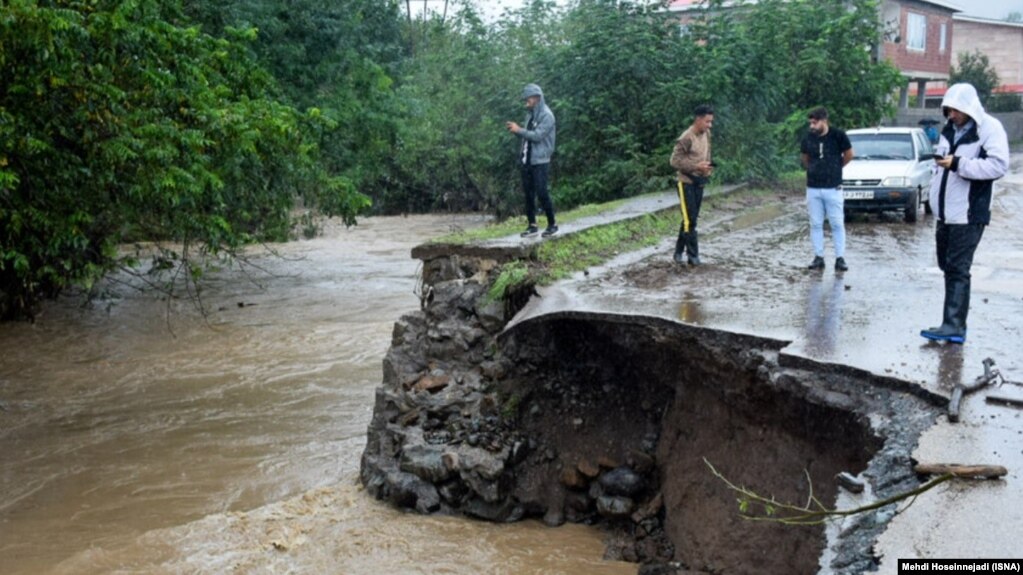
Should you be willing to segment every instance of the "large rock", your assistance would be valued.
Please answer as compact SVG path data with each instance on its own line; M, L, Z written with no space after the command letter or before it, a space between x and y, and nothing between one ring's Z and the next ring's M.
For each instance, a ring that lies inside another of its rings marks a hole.
M524 513L523 508L510 499L508 499L498 502L489 502L476 498L472 498L463 508L466 514L483 519L495 522L512 522L521 519Z
M616 519L629 517L635 509L635 504L633 500L627 497L604 495L597 498L597 510L599 514L607 518Z
M414 474L402 471L392 470L374 478L369 487L372 493L379 498L385 499L398 506L403 507L415 508L418 512L425 514L437 511L440 507L440 496L434 485L421 479ZM373 487L378 487L374 491Z
M415 445L404 448L402 451L399 468L403 471L414 474L424 480L434 483L440 483L452 476L453 472L445 463L443 459L444 447L429 445Z
M564 486L574 489L584 489L587 487L588 483L585 477L574 467L565 467L562 471L560 476L561 482Z
M505 497L506 493L505 485L501 482L509 452L507 447L494 454L485 449L464 445L458 449L459 475L468 486L479 498L488 503L497 503Z
M483 286L473 282L467 282L463 280L454 280L436 283L432 289L432 302L427 309L427 315L434 320L439 321L456 317L466 318L474 315L476 303L483 291Z
M497 453L492 453L484 449L467 446L463 446L458 449L460 468L462 472L475 472L485 479L492 480L498 479L505 469L505 463L508 457L508 450L507 446Z
M392 332L392 346L397 347L406 344L413 344L426 330L426 315L422 312L413 312L401 317L394 325Z
M643 477L631 469L623 466L604 473L600 476L599 481L605 494L611 495L631 497L642 491L644 487L644 481Z
M477 304L475 311L477 318L484 329L493 334L501 330L505 324L505 310L503 301L497 300L487 301L484 300Z

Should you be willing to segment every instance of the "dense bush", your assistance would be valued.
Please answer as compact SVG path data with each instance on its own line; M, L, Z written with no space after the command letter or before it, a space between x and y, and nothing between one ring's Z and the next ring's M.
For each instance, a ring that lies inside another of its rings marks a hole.
M675 138L689 125L693 107L708 102L718 111L713 138L718 181L769 180L796 166L796 147L809 107L827 105L839 127L872 124L885 114L899 75L889 64L872 61L879 36L877 0L820 3L807 0L707 1L682 25L665 1L575 0L564 10L549 0L531 0L492 23L484 22L473 0L452 0L448 14L414 19L397 0L296 0L285 5L269 0L14 0L0 4L0 317L29 313L39 298L78 284L87 288L112 267L132 261L117 256L118 244L136 240L167 240L176 247L162 252L154 263L198 279L206 257L228 254L247 242L287 237L296 201L350 221L373 200L376 211L486 210L503 217L522 212L516 137L505 131L506 120L523 121L522 85L540 83L558 120L558 146L552 170L553 193L559 208L665 189L673 179L668 160Z
M253 240L285 238L291 225L290 211L299 192L308 203L350 219L367 204L347 179L327 175L307 132L324 121L314 113L304 115L270 97L273 81L248 55L243 44L255 36L253 30L228 30L229 38L212 38L184 22L172 3L153 0L58 1L13 0L0 10L0 317L29 315L40 296L53 296L72 284L87 287L120 261L115 248L125 240L169 240L178 246L159 255L159 267L177 267L193 279L202 274L202 254L216 256Z

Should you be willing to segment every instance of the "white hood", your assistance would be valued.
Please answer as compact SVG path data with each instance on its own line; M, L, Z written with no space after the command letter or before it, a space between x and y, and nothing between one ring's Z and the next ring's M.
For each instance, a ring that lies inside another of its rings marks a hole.
M944 96L942 102L942 109L951 107L970 116L976 123L978 127L982 126L986 117L986 113L973 86L966 83L958 83L949 87ZM945 114L947 118L947 110Z
M900 160L863 160L855 158L843 168L843 180L847 181L854 180L882 180L889 177L907 177L911 175L916 162L911 160L904 161Z

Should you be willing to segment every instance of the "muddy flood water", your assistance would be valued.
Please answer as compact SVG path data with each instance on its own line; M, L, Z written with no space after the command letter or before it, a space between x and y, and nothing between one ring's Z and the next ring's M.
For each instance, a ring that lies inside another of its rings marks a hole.
M0 573L9 575L48 573L442 573L633 574L636 565L603 561L602 533L576 524L550 529L535 520L498 526L456 517L426 517L403 513L370 498L357 483L359 461L394 320L419 306L414 291L418 263L409 257L411 247L452 227L478 225L478 219L443 216L367 218L354 228L330 227L321 238L274 246L279 254L255 256L259 269L218 271L202 295L209 314L205 320L188 301L165 302L152 294L118 288L120 298L84 307L72 297L47 306L34 323L0 324Z

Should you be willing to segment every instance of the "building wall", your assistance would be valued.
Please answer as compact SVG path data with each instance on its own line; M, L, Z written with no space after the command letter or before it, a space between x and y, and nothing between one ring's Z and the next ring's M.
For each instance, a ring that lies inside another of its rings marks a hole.
M940 111L932 109L925 110L911 109L899 109L894 117L882 123L885 125L894 126L919 127L919 121L926 118L944 121ZM1023 141L1023 112L1011 112L1007 113L997 113L991 114L1000 120L1007 133L1010 143Z
M882 19L886 31L882 54L908 76L913 76L912 72L920 72L922 76L930 78L936 77L947 78L952 59L954 27L951 11L928 3L909 0L896 1L889 0L884 3L882 10ZM924 51L909 49L909 13L915 13L926 17L926 42ZM940 28L943 23L946 28L946 36L945 51L940 51Z
M954 54L952 64L958 63L958 54L963 52L972 53L977 50L985 54L998 75L1001 85L1023 84L1023 31L1021 27L955 20L955 40L952 44Z

